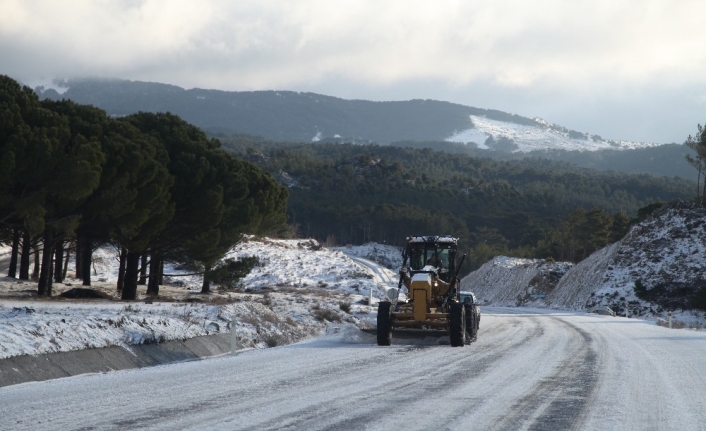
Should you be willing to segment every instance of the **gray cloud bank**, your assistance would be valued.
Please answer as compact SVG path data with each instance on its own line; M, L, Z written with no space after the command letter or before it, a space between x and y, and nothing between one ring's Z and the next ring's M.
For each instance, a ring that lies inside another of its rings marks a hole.
M167 0L96 1L0 0L0 71L31 85L60 77L106 77L163 82L181 86L235 90L280 89L316 92L340 97L377 100L437 99L543 118L570 128L601 135L606 138L681 143L706 117L706 35L701 26L702 1L632 0L569 2L560 0L428 1L348 1L310 0L296 1L256 0L199 2Z

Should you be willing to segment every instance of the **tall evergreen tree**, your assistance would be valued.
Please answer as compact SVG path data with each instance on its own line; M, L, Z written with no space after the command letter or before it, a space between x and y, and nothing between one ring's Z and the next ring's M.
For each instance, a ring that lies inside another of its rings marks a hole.
M77 209L81 203L95 188L100 177L103 156L98 145L88 140L72 140L66 118L42 106L34 92L27 87L23 87L3 75L0 79L0 107L3 119L0 128L0 159L3 160L0 175L3 179L0 192L0 220L26 230L33 236L43 235L43 263L39 277L39 294L51 295L51 277L47 276L51 268L54 239L75 226ZM35 265L35 272L41 268Z
M706 197L706 129L698 123L697 128L697 133L692 137L690 134L684 144L696 153L694 154L687 154L685 157L688 163L694 167L697 171L697 191L696 196L697 202L703 202ZM704 177L703 185L703 190L699 189L700 182L703 175Z
M171 197L175 206L175 215L163 231L152 240L149 246L151 257L156 263L165 258L176 261L196 263L206 270L204 287L208 285L208 271L225 252L240 241L243 233L253 232L285 223L286 191L269 176L253 165L235 160L221 149L218 141L208 139L202 131L171 114L156 114L140 113L125 119L143 132L154 136L164 143L170 156L169 170L175 179ZM151 272L148 291L154 295L158 294L157 275Z
M168 156L166 150L159 140L144 134L126 122L109 118L103 110L65 100L58 102L44 101L45 105L68 118L71 129L72 139L78 140L87 139L97 141L106 157L97 189L84 202L81 209L81 222L78 229L82 252L77 257L81 262L83 285L90 285L90 267L91 255L95 244L101 244L112 240L122 244L130 244L131 248L145 249L150 237L156 234L172 216L174 206L169 204L171 186L173 181L167 170Z
M613 215L612 223L610 233L610 242L616 242L623 238L626 235L630 225L630 218L623 212L618 212Z

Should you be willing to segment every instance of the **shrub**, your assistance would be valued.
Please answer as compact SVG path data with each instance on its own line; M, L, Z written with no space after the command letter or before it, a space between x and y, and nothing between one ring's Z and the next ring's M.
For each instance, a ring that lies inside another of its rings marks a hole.
M239 281L250 273L253 268L259 263L259 258L256 256L248 256L237 260L231 259L226 259L223 263L211 270L211 281L226 289L235 289L239 286Z
M342 321L340 317L334 310L323 308L313 308L315 318L320 321L338 322Z
M276 346L287 344L287 342L286 338L282 335L276 334L272 334L274 335L269 335L265 337L264 341L267 345L269 347L278 347Z
M634 283L634 289L635 295L639 298L643 298L646 296L647 290L642 281L638 279Z
M695 308L702 310L706 310L706 286L699 288L692 301Z
M339 309L346 313L349 314L351 313L351 303L349 302L342 301L340 302L339 303Z

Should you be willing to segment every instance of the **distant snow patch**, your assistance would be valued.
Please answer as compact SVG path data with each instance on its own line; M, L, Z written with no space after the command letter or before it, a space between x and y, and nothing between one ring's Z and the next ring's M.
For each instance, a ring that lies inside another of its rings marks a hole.
M481 148L487 148L484 143L490 134L496 139L503 137L510 139L519 147L516 151L525 152L540 150L597 151L606 149L621 150L652 147L662 145L657 143L606 140L594 139L590 137L583 139L570 137L568 133L558 130L542 119L536 120L544 126L530 126L494 120L483 117L470 115L475 128L464 130L445 139L449 142L475 142Z

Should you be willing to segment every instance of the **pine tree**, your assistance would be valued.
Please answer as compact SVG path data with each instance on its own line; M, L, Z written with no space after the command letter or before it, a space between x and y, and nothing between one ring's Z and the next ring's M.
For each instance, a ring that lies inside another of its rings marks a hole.
M706 197L706 129L698 123L697 127L698 131L693 138L690 134L684 144L685 145L695 152L695 155L687 154L685 157L688 163L694 167L697 171L697 189L696 198L697 202L702 203ZM704 176L704 183L702 191L700 188L701 176Z

